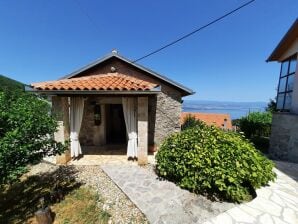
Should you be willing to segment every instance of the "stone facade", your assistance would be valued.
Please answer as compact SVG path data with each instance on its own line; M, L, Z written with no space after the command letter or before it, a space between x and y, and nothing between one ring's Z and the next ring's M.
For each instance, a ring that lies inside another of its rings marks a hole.
M163 142L164 138L173 133L180 131L180 125L181 103L181 94L176 90L165 85L163 85L161 89L163 91L149 101L149 115L150 119L149 124L149 144L158 146Z
M270 141L270 147L269 152L272 157L276 159L286 160L294 162L298 162L298 114L282 113L275 113L273 116L272 127L272 131Z

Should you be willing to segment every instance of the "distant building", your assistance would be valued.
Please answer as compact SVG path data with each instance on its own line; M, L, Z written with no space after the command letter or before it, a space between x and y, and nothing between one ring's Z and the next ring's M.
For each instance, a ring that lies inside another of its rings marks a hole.
M182 112L181 115L181 123L182 125L186 117L190 115L194 117L198 120L200 120L204 122L209 125L213 125L220 128L228 130L232 130L233 129L231 119L229 114L214 114L206 113L188 112Z
M273 158L298 162L298 80L297 76L298 70L297 66L298 52L298 18L294 23L271 54L266 62L273 61L281 62L281 66L279 78L279 83L277 91L277 112L273 114L272 129L269 152Z

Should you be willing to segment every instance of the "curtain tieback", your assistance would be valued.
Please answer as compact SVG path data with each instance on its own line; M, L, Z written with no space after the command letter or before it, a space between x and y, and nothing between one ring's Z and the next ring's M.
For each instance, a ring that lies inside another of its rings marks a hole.
M135 132L128 134L128 136L129 140L136 139L137 139L137 134Z
M71 141L78 141L78 134L76 133L71 133L70 136Z

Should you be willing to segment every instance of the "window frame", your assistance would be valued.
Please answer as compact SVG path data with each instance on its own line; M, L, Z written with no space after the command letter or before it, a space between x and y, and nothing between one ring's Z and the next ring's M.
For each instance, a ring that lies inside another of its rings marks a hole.
M283 98L282 107L281 109L277 108L278 111L287 112L291 111L289 110L291 109L285 109L286 99L287 94L291 93L292 95L293 91L293 88L292 90L288 90L288 81L290 76L294 76L294 81L297 68L297 54L296 54L292 56L283 61L282 61L280 69L279 82L277 90L277 106L278 104L279 95L284 94ZM280 91L279 88L280 90L281 79L284 79L285 77L286 81L284 91ZM290 69L293 58L295 62L296 60L296 70L290 73ZM283 71L282 69L284 63L287 63L287 70L286 75L282 75Z

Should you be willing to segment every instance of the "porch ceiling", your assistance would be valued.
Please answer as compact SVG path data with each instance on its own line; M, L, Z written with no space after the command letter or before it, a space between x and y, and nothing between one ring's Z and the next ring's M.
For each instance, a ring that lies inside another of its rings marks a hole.
M80 77L78 78L64 79L56 81L52 81L36 83L32 83L31 86L33 91L50 92L54 91L59 92L85 92L92 91L107 92L111 92L111 91L124 93L127 92L147 92L154 91L158 90L158 84L150 82L130 76L122 74L116 72L114 73L101 74L97 75Z

